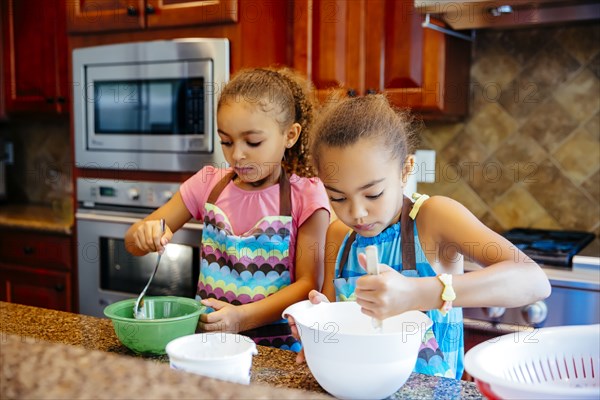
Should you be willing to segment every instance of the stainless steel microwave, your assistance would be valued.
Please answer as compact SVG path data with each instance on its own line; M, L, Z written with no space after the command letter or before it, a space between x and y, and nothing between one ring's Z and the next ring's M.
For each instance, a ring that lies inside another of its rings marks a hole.
M171 171L196 171L206 164L220 165L225 162L219 147L216 131L216 104L220 91L229 78L229 44L227 39L188 38L182 39L129 43L80 48L73 51L73 109L75 144L75 159L77 167L84 168Z

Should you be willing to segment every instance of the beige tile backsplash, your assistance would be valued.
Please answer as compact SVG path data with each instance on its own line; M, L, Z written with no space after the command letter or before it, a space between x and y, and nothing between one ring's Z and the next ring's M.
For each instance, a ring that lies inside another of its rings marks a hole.
M497 231L518 227L585 230L600 234L600 23L569 26L514 30L484 30L477 33L471 72L471 114L458 123L427 123L421 147L437 150L436 183L419 183L418 190L425 193L447 195L463 203L488 226Z
M69 121L68 116L36 115L14 115L9 122L0 126L0 133L5 139L13 142L14 148L14 165L7 166L7 181L8 201L15 203L24 203L52 205L58 200L70 198L72 191L71 177L72 171L72 154L69 133Z

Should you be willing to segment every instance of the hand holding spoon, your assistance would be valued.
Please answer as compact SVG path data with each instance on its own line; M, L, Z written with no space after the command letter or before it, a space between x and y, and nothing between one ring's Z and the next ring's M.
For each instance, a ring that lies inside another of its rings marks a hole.
M379 273L378 251L376 246L366 246L365 252L366 254L367 270L368 275L378 275ZM372 320L373 329L374 327L380 333L382 329L382 320L374 318Z

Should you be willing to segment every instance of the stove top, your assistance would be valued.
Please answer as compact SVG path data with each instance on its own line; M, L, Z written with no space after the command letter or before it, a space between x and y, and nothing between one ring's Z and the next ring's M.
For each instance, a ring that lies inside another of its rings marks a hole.
M566 268L571 268L573 256L580 251L595 238L594 234L588 232L548 230L523 228L513 228L502 235L535 261L541 264Z

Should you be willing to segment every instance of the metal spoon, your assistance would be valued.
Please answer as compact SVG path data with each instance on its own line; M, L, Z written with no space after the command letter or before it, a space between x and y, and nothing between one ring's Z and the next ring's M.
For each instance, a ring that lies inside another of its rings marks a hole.
M137 299L134 308L133 314L135 319L147 319L146 314L144 308L144 302L143 298L147 290L157 271L161 258L162 254L159 253L154 270L147 283L143 290ZM161 218L160 223L161 229L161 233L165 233L165 220Z

